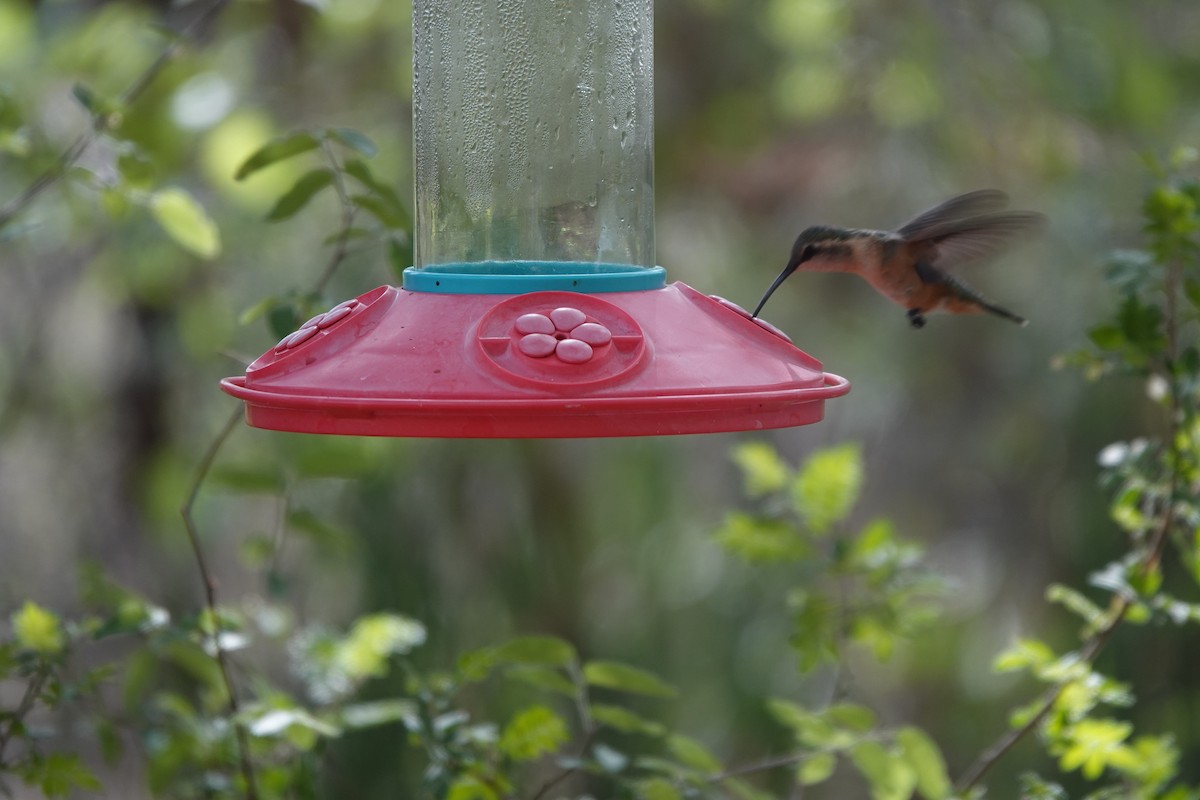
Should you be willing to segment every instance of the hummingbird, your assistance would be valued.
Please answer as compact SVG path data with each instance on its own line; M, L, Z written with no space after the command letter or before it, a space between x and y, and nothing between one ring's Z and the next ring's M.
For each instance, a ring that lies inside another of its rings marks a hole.
M960 314L987 312L1026 326L1024 318L983 298L949 272L955 267L995 256L1021 234L1041 228L1046 218L1038 212L1007 210L1008 198L1002 191L979 190L956 196L927 211L893 231L814 226L805 229L795 241L787 265L764 294L752 316L756 318L769 297L784 280L797 270L857 273L886 298L906 309L909 322L915 329L925 326L927 314L937 310Z

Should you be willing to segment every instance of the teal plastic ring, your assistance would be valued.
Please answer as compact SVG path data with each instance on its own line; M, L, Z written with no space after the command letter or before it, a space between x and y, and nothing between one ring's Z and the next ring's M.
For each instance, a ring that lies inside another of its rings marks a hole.
M665 288L665 268L609 263L541 261L485 261L481 262L437 264L419 268L411 267L403 271L403 288L410 291L449 294L521 294L536 291L563 290L589 294L651 290Z

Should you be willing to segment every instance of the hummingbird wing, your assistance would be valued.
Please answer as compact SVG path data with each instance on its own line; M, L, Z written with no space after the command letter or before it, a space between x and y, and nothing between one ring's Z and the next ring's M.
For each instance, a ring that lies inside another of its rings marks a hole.
M924 242L934 251L930 261L939 268L950 269L967 264L984 261L997 255L1023 236L1040 230L1045 226L1046 218L1041 213L1024 211L1000 211L945 223L939 229L912 241Z
M1001 211L1008 206L1008 197L1003 191L990 189L969 192L952 198L921 214L898 229L897 233L909 240L926 239L937 235L946 228L963 219Z

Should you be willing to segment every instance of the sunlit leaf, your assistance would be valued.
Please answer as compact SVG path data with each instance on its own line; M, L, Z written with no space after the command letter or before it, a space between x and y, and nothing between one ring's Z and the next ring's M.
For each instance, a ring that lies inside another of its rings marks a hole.
M1021 639L997 656L993 664L993 669L998 672L1009 672L1019 670L1038 670L1052 662L1056 657L1055 653L1044 643L1038 640L1025 638Z
M872 800L908 800L916 787L916 773L908 763L897 754L890 752L879 743L867 740L855 744L849 751L850 759L869 784Z
M767 710L776 720L793 731L801 744L816 748L825 748L833 745L836 731L833 726L819 715L789 700L775 698L767 701Z
M857 445L847 444L819 451L809 458L802 467L794 482L792 492L795 509L815 533L824 533L834 524L845 519L858 497L861 488L863 471L860 451Z
M733 448L732 457L742 474L745 493L753 498L782 490L792 478L792 470L772 446L764 442L745 442Z
M533 760L543 755L554 752L569 740L569 732L563 719L546 706L536 705L521 711L506 725L500 737L499 748L505 755L517 761Z
M796 769L796 780L803 785L815 785L823 782L832 776L837 764L836 756L832 753L815 753L802 761Z
M637 782L634 789L637 800L681 800L682 796L670 781L660 777L653 777Z
M782 520L764 519L739 512L730 512L715 533L715 537L723 547L750 563L774 563L798 560L810 554L812 549L798 534L792 525Z
M416 621L396 614L381 613L360 617L338 649L338 663L354 678L383 675L386 671L387 659L394 654L404 654L424 643L426 636L425 627Z
M20 610L11 615L11 622L15 639L22 648L44 655L55 655L63 650L66 640L61 624L57 615L43 608L32 601L27 600Z
M1079 769L1087 780L1096 780L1110 764L1127 765L1136 762L1136 755L1123 743L1129 736L1133 728L1129 723L1108 719L1097 719L1085 718L1071 727L1066 735L1070 743L1064 750L1060 758L1060 767L1067 772Z
M922 730L914 727L905 727L896 733L896 742L901 747L904 758L913 770L916 777L917 791L927 800L941 800L951 794L952 789L945 761L939 748Z
M161 190L150 196L149 205L152 216L163 230L178 244L185 249L202 258L211 259L217 256L221 250L220 234L216 224L191 194L180 188L174 187Z
M823 711L821 715L825 720L838 727L855 732L862 733L870 730L876 726L876 714L870 709L857 704L844 702L830 706Z
M456 778L446 795L446 800L499 800L500 796L494 789L474 776L467 775Z
M670 752L682 763L691 768L707 774L719 773L723 770L723 766L719 759L705 746L693 738L679 734L672 734L667 739L667 745Z

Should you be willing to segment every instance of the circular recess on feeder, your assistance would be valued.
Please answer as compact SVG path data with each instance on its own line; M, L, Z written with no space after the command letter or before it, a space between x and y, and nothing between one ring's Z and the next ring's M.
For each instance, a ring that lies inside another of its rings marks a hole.
M645 353L645 337L639 324L617 305L595 296L551 291L518 295L497 303L480 320L476 335L483 366L498 377L521 385L564 388L592 387L619 379L641 364Z
M446 294L517 294L535 291L561 290L588 293L622 292L661 289L667 284L663 267L587 262L538 261L484 261L468 263L451 263L405 269L403 276L403 288L410 291Z

